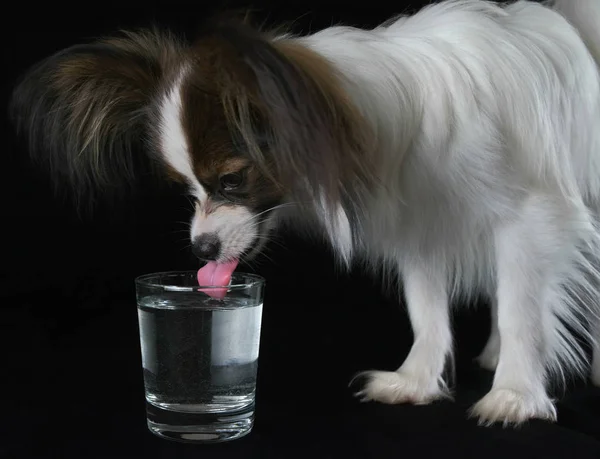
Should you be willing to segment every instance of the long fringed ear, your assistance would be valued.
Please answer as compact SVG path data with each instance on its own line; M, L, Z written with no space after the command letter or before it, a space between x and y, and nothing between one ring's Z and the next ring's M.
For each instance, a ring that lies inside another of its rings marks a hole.
M123 181L133 179L137 158L134 151L139 145L151 115L150 105L167 77L168 69L173 69L181 55L182 45L170 34L156 30L136 32L124 32L122 35L68 48L44 60L29 71L20 82L13 93L10 108L11 117L19 134L24 136L32 157L46 166L55 181L65 180L71 184L78 195L85 192L103 191Z
M348 188L370 187L375 179L369 157L373 149L374 136L346 94L340 74L323 58L293 39L273 39L252 30L243 25L229 23L221 26L215 33L234 50L251 74L250 90L236 92L237 85L231 85L233 92L224 91L226 112L257 162L270 169L283 187L295 187L291 191L301 198L317 198L334 203L346 198Z

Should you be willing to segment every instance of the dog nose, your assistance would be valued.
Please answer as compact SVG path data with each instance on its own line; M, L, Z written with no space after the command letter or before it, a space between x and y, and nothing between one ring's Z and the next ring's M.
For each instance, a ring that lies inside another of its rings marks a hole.
M221 245L219 238L215 233L206 233L194 238L192 245L192 253L201 260L212 261L218 257L220 251Z

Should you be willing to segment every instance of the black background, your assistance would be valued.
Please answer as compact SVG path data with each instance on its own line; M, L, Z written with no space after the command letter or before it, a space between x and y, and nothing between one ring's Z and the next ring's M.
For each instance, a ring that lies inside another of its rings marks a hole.
M553 425L535 421L518 429L480 428L465 416L466 409L488 390L492 376L470 362L483 346L489 327L487 308L461 308L455 316L459 372L456 401L417 407L357 403L347 386L354 372L372 368L397 369L410 348L412 336L404 308L358 268L344 274L336 269L328 248L317 241L302 241L292 234L279 234L256 264L245 268L262 274L268 281L262 332L256 427L250 436L236 442L214 446L191 446L160 440L146 430L133 278L141 273L163 270L196 268L198 264L189 251L186 229L192 207L179 190L141 181L137 193L100 206L93 216L77 214L67 196L55 196L48 176L28 163L26 151L16 140L7 121L3 117L2 158L0 165L1 232L0 429L0 456L9 458L234 457L255 458L512 457L600 457L600 390L582 385L570 389L559 404L559 422ZM209 12L222 7L250 6L247 2L164 1L152 5L128 0L120 2L52 3L40 6L24 1L3 13L3 106L18 75L34 62L64 47L122 28L148 25L151 20L189 34ZM274 22L293 21L296 31L307 32L341 21L351 25L370 26L424 2L372 2L295 1L254 2L258 17Z

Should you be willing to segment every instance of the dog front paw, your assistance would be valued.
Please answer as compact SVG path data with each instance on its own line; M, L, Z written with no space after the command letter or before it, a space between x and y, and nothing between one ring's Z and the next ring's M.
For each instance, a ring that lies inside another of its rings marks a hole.
M545 393L537 396L509 389L493 389L471 408L470 413L470 417L474 417L478 419L478 424L489 426L495 423L502 423L505 427L511 425L515 426L523 423L531 419L541 419L553 422L557 419L556 409L552 402Z
M400 371L393 372L379 371L368 371L359 374L354 378L366 379L366 383L360 391L354 394L363 401L375 401L387 404L395 404L408 403L420 405L427 404L439 399L452 398L449 392L441 381L423 381L422 378L418 378Z

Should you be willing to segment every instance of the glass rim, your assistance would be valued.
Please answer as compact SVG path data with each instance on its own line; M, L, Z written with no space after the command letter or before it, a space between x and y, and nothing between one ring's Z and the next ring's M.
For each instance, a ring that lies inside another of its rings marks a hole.
M136 285L140 285L145 287L158 288L164 291L183 292L199 292L209 290L245 290L266 284L266 279L259 275L242 272L234 272L230 284L226 285L205 285L183 286L167 283L154 282L150 279L160 276L175 275L196 275L199 270L176 270L174 271L163 271L143 274L136 277L134 281ZM241 276L249 280L248 282L233 281Z

